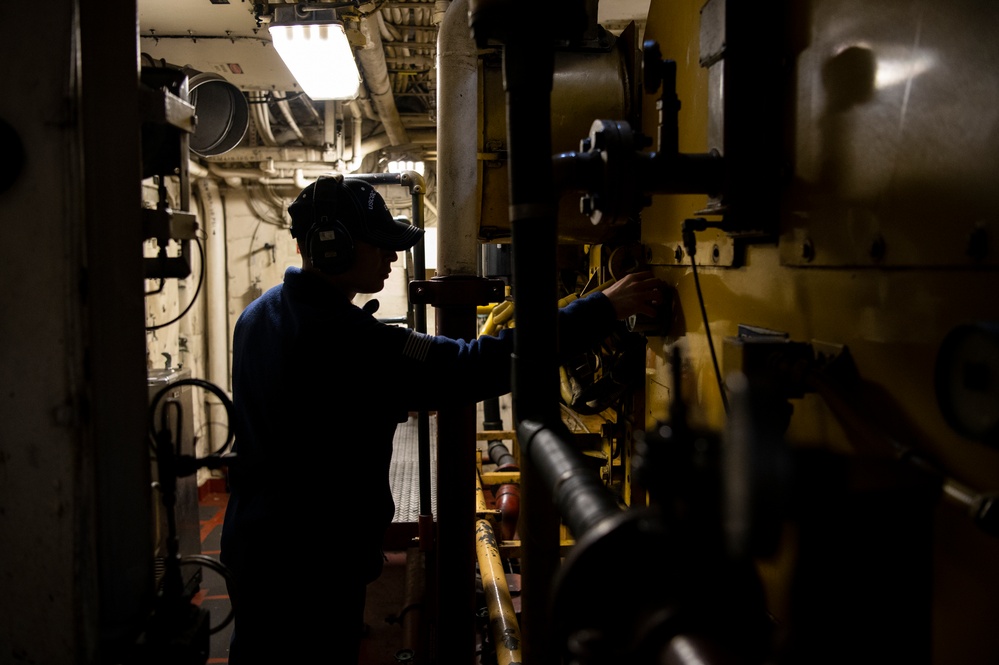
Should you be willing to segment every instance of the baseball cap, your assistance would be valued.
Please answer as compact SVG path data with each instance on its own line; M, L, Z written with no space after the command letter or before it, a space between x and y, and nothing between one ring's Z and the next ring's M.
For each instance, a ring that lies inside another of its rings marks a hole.
M321 215L333 216L347 228L352 238L364 241L374 246L395 251L411 249L423 237L424 230L403 221L394 219L380 194L369 184L359 179L344 179L325 177L305 187L288 209L292 219L292 237L304 236ZM321 196L317 199L316 192L319 187Z

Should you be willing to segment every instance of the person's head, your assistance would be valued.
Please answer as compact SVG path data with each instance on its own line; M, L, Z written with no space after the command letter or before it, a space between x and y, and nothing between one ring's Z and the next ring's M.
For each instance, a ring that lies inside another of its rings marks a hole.
M398 252L412 248L423 235L422 229L394 219L381 196L370 184L358 179L345 179L339 176L324 176L303 190L289 208L292 221L292 235L296 238L302 254L304 268L323 273L348 293L374 293L380 291Z

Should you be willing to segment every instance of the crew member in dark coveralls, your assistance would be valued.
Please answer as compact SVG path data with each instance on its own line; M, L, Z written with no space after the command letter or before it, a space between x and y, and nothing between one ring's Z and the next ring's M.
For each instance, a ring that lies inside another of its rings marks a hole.
M380 292L399 253L416 245L423 230L393 219L379 193L361 180L325 177L304 189L289 209L304 265L287 269L283 281L250 304L239 318L234 331L233 386L235 446L240 464L230 469L230 496L222 533L221 559L234 573L230 593L235 614L229 664L300 662L358 662L366 585L380 575L383 558L381 543L395 511L388 478L395 429L413 411L434 411L446 404L475 402L509 393L514 330L465 342L382 323L351 302L356 295ZM631 275L560 310L560 352L576 354L607 337L616 321L637 314L655 315L663 284L649 273ZM308 571L308 582L299 588L281 582L285 571Z

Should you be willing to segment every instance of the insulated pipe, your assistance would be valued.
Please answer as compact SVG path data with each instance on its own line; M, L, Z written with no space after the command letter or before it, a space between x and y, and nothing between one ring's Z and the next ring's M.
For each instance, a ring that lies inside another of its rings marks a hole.
M278 144L273 134L270 126L269 111L264 103L265 97L265 93L258 91L250 91L251 104L250 105L252 117L258 134L265 144L269 146L274 146Z
M282 92L273 93L278 100L277 105L289 127L299 140L303 142L305 141L304 135L297 123L291 110L290 105Z
M324 105L324 110L322 122L323 132L323 149L324 159L328 160L332 157L337 160L343 159L342 106L343 102L335 101L326 101ZM329 155L330 149L335 154Z
M468 0L456 0L449 7L439 30L437 54L438 86L438 127L437 131L438 169L438 220L439 235L437 271L441 275L473 275L477 274L478 222L480 215L480 164L478 158L480 135L478 124L478 61L476 47L468 32Z
M322 149L314 147L261 147L238 147L222 155L204 158L209 167L222 168L227 164L258 163L272 163L277 168L304 168L322 171L328 171L334 168L335 161L328 160ZM368 139L362 139L361 124L364 119L356 114L351 121L356 132L352 138L353 145L347 171L356 171L365 156L390 145L390 140L387 134L380 134ZM438 140L435 129L409 131L410 142L416 144L433 144ZM255 171L243 177L262 177L266 175L263 171Z
M504 425L501 412L499 397L492 397L483 401L483 420L482 425L484 430L491 431L497 431L502 430Z
M520 470L517 461L509 451L501 439L487 441L487 453L489 460L501 470ZM501 415L499 397L493 397L483 401L484 418L481 426L486 431L502 431L504 424Z
M493 528L487 519L480 517L476 523L475 534L476 552L480 575L489 615L489 623L498 665L509 665L522 663L520 630ZM477 476L476 499L477 511L480 516L488 512L481 483Z
M487 446L487 453L490 461L497 466L497 471L515 471L519 470L519 466L515 458L502 440L489 440Z
M435 0L432 21L432 25L440 26L445 17L450 4L450 0Z
M726 551L715 522L699 517L673 515L673 507L624 508L572 445L572 435L562 421L554 425L522 419L517 432L526 466L533 469L576 541L560 569L551 593L550 635L563 647L567 662L605 663L636 662L669 665L743 665L765 662L761 657L768 647L773 622L765 610L765 598L752 558L732 558ZM622 588L604 588L591 582L621 558L623 552L634 569L643 571L641 583Z
M351 159L345 165L346 172L355 172L360 168L363 158L366 153L362 151L362 129L363 119L361 111L357 104L350 104L350 108L352 115L352 129L351 138L352 144Z
M467 0L458 0L449 6L438 33L437 63L438 71L438 220L439 236L437 269L438 291L456 294L462 291L462 283L478 282L477 265L479 204L478 125L478 66L476 46L469 37ZM475 510L471 470L475 468L475 404L442 408L438 413L438 448L447 454L438 454L437 544L435 570L436 605L434 609L435 635L448 636L434 645L437 661L456 665L475 662L475 549L474 544ZM473 339L476 335L476 301L465 303L456 297L449 304L436 307L437 331L452 338ZM475 291L475 285L465 288L467 295Z
M188 164L188 169L189 175L192 179L205 177L209 175L207 168L201 165L199 162L189 159Z
M400 118L391 87L380 33L377 24L367 17L360 20L360 28L366 39L365 46L357 50L358 61L364 73L364 79L373 99L377 112L392 145L403 145L409 143L409 138Z
M502 471L519 470L517 461L505 445L502 440L489 440L487 444L487 454L490 461ZM499 397L493 397L483 401L483 412L484 416L482 426L485 431L499 431L503 430L504 425L501 413Z
M496 492L495 504L501 515L500 522L500 537L504 540L514 540L520 511L520 495L519 486L512 484L503 484ZM490 461L497 466L498 471L519 471L519 465L502 440L489 440L487 446L487 454ZM498 431L503 429L504 425L501 412L499 397L492 397L483 402L483 419L482 426L485 431ZM493 307L490 311L490 321L495 310Z
M205 263L206 285L206 298L205 302L208 351L208 380L216 386L223 387L228 393L230 383L228 343L229 335L227 315L228 308L226 287L227 277L224 209L217 182L212 178L199 178L197 182L199 197L202 208L206 240ZM206 393L207 423L225 422L225 414L214 415L217 410L224 408L223 404ZM219 451L225 441L225 432L221 433L219 441L214 439L219 432L214 427L209 430L211 439L211 452Z
M537 477L543 484L542 488L558 508L561 517L577 541L606 519L619 515L622 511L615 498L571 444L572 435L561 422L550 426L537 421L521 420L518 429L518 440L529 467L537 470Z
M210 163L257 163L269 160L278 161L324 162L324 151L318 147L296 146L279 147L273 146L239 146L223 154L203 158Z

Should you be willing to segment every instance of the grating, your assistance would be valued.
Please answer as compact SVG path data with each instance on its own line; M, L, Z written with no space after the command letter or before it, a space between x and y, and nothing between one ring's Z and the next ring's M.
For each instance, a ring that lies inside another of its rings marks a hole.
M415 415L410 415L409 419L397 427L394 442L393 455L390 467L389 480L396 508L393 523L417 523L420 513L419 450L419 418ZM430 449L430 481L431 513L436 516L436 415L432 413L429 417Z

